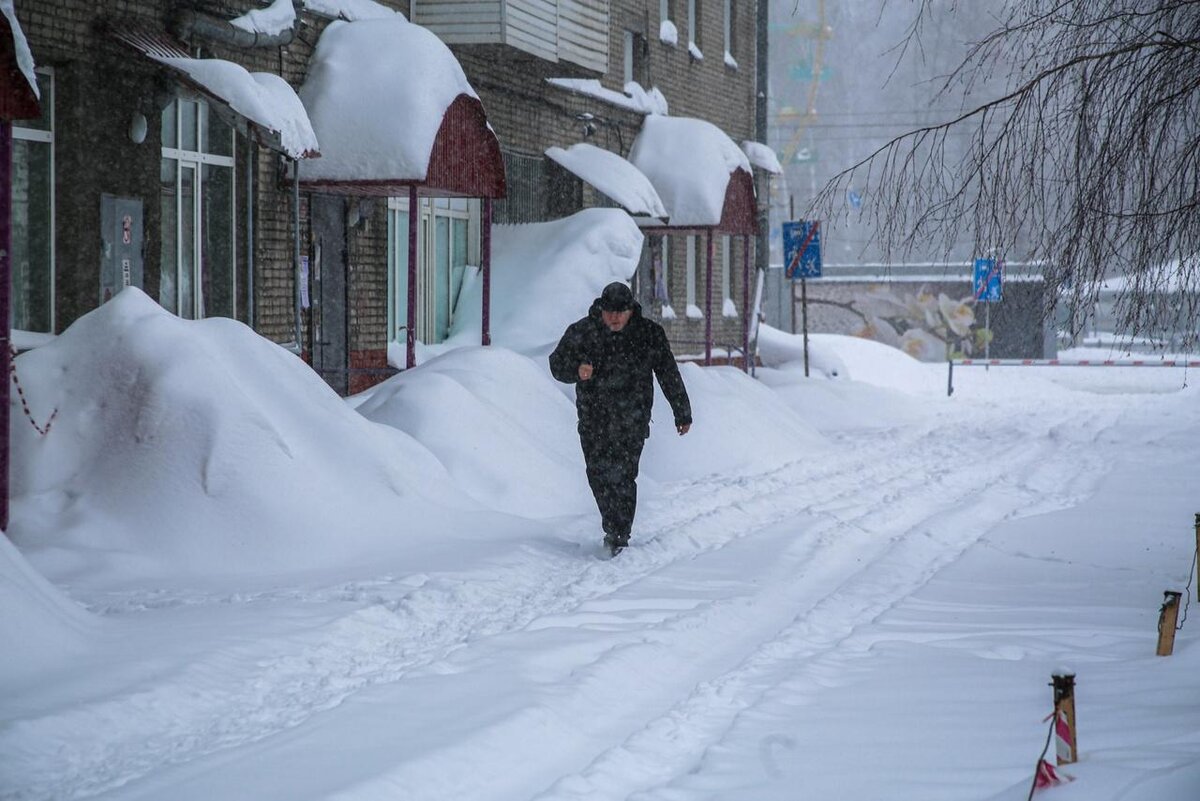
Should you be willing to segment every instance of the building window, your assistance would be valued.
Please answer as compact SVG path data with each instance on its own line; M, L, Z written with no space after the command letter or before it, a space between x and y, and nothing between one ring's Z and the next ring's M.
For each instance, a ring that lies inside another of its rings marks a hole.
M737 68L736 53L734 42L734 33L736 26L736 21L735 17L736 7L733 0L724 0L724 60L726 65L735 69Z
M737 317L737 310L736 305L732 298L732 274L733 270L732 261L733 254L730 236L724 234L721 238L722 288L722 315L728 317Z
M162 158L160 174L161 246L159 301L163 307L185 319L216 316L236 317L236 303L234 130L213 112L204 99L181 96L169 103L162 113Z
M52 71L40 68L36 74L40 97L41 117L35 120L14 121L13 126L11 238L12 291L11 296L11 324L14 329L50 333L54 331L55 321L54 267L55 257L54 138L54 77Z
M660 0L660 20L663 22L673 21L672 8L672 0Z
M695 0L688 0L688 34L689 50L695 57L703 57L698 55L701 47L701 28L699 16L699 12L700 4Z
M624 80L625 85L631 82L647 83L646 76L646 61L647 49L645 37L633 31L625 31Z
M413 326L417 339L426 345L444 341L452 329L470 264L479 264L480 203L476 200L437 198L423 198L419 200L417 251L416 319ZM407 342L408 310L409 198L390 198L388 202L388 299L389 339L402 343Z
M700 318L704 316L697 304L697 235L687 235L686 241L685 289L686 297L686 316L690 318Z

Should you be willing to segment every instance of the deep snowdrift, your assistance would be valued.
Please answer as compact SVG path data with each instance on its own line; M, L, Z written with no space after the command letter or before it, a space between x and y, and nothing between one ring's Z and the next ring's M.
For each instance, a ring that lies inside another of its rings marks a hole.
M493 236L492 303L490 322L493 343L522 353L543 349L556 343L568 325L583 316L605 285L614 281L626 281L635 273L644 237L633 221L622 209L586 209L564 219L544 223L495 226ZM469 271L458 305L452 332L445 346L434 347L433 353L448 347L480 344L482 283Z
M14 398L12 490L14 498L10 535L35 563L57 581L96 580L106 568L120 574L262 575L340 563L387 544L442 530L451 506L475 506L459 496L436 458L406 434L370 423L348 407L301 361L233 320L184 321L168 313L141 292L133 288L75 323L57 340L17 358L17 369L36 418L43 423L56 408L57 416L45 437L26 424Z

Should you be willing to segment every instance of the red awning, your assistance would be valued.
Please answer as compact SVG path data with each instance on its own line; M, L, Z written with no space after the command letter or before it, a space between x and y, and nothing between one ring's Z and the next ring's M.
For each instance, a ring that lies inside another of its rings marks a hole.
M749 173L739 167L731 175L726 189L720 221L714 226L693 225L657 224L652 221L644 222L639 221L639 228L649 233L664 234L702 233L710 231L720 234L757 236L758 232L756 202L753 179Z
M505 172L498 139L488 126L482 103L476 98L460 94L445 111L433 144L425 178L420 180L399 178L385 179L327 179L301 180L304 188L328 194L389 197L407 196L410 187L417 187L419 196L501 198L506 195Z
M12 120L35 119L41 116L40 106L36 92L18 63L16 38L20 28L14 29L6 14L0 13L0 120Z
M408 22L399 14L382 18L333 23L320 35L300 94L322 146L322 160L299 167L303 187L328 194L406 196L414 187L421 195L497 198L506 196L503 160L495 132L489 127L484 108L451 50L429 30Z

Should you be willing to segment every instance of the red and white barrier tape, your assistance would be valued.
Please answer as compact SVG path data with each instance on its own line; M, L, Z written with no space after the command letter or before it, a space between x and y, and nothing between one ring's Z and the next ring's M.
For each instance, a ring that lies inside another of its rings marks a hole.
M1200 360L1074 360L1070 361L1054 359L963 359L961 360L951 360L951 364L958 366L1066 366L1097 367L1109 366L1128 367L1200 367Z

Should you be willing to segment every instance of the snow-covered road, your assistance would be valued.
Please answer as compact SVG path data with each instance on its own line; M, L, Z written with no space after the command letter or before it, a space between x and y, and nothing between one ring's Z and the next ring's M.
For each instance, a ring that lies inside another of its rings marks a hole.
M76 592L77 599L103 615L103 647L91 651L75 679L31 690L0 732L0 797L16 799L395 799L988 798L1016 798L1040 748L1049 672L1062 660L1092 659L1121 673L1152 646L1152 622L1167 547L1180 574L1197 487L1196 454L1200 436L1194 395L1055 390L1030 398L981 374L965 377L954 401L932 403L917 423L828 432L836 446L765 473L663 483L644 495L632 548L615 560L603 560L590 515L532 523L515 548L464 557L462 569L316 580L249 592L162 589ZM1090 563L1065 555L1121 521L1171 517L1180 522L1135 576L1123 550L1143 551L1131 538L1106 538ZM1064 606L1064 586L1095 589L1110 578L1120 587L1103 628L1094 605ZM1200 736L1183 729L1174 764L1200 764ZM1055 539L1046 522L1072 514ZM1099 657L1097 639L1115 645L1114 655ZM1127 493L1107 493L1116 474ZM1145 584L1145 599L1128 589Z

